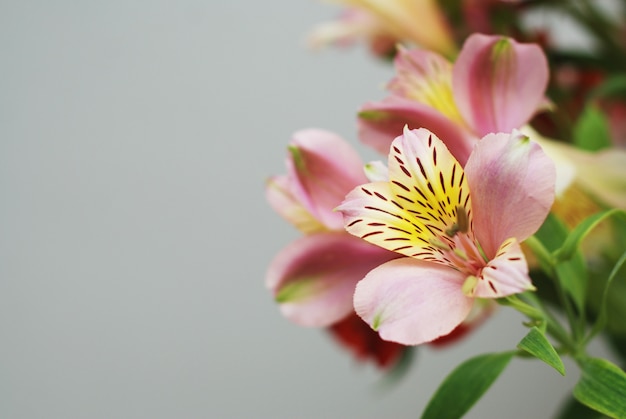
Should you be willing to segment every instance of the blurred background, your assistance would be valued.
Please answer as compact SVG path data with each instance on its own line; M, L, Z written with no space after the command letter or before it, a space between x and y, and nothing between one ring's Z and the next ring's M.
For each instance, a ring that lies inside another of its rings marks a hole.
M243 2L186 0L116 1L4 1L0 7L0 334L0 418L417 418L442 379L460 362L476 354L513 348L524 335L523 319L506 308L459 345L443 350L420 348L414 367L404 379L388 389L381 386L381 373L371 365L358 364L321 330L299 328L282 317L264 285L265 269L275 253L299 235L264 202L264 180L270 175L284 172L285 147L293 131L311 126L334 130L360 149L367 161L375 156L357 143L354 113L364 101L383 98L382 86L391 76L392 68L372 59L364 48L312 52L305 47L304 37L314 24L334 17L338 9L314 0L276 0ZM515 360L467 418L510 418L549 417L576 381L577 371L564 378L540 362Z

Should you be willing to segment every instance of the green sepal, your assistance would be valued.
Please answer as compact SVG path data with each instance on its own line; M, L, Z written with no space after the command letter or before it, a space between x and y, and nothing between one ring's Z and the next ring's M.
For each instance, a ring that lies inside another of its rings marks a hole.
M527 334L519 343L517 347L531 354L552 367L562 375L565 376L565 368L561 359L552 345L541 331L536 327L532 327Z
M587 406L612 418L626 418L626 374L618 367L605 359L595 358L584 358L578 360L582 373L580 378L573 391L573 395L578 401Z
M514 355L516 351L479 355L464 362L448 375L432 397L422 415L422 419L457 419L463 416L483 395L506 367Z

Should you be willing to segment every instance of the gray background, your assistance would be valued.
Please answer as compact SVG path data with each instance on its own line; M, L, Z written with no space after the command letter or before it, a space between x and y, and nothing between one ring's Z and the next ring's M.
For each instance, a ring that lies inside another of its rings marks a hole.
M372 367L357 364L321 331L296 327L282 318L263 284L265 269L273 254L299 235L268 208L262 191L265 177L284 171L284 148L294 130L314 126L335 130L356 145L354 111L366 100L382 98L381 85L391 76L391 67L373 61L363 49L313 53L304 47L303 37L314 24L332 18L338 9L311 0L225 1L37 1L1 2L0 13L0 418L334 418L417 417L442 378L459 362L480 352L511 349L525 333L519 316L505 309L462 344L440 351L422 348L417 367L391 391L379 391L380 374ZM574 367L566 379L539 362L515 360L468 418L504 417L547 417L578 376ZM374 156L360 147L367 159Z

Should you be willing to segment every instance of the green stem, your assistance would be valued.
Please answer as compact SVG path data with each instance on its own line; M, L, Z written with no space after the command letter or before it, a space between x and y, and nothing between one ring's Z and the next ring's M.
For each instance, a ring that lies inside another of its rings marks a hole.
M561 279L557 273L556 268L556 258L535 236L531 236L524 242L533 252L537 258L542 269L554 282L556 291L560 302L566 313L572 336L575 342L579 342L582 337L582 331L572 306L571 302L567 296L561 282ZM568 335L568 341L571 341Z

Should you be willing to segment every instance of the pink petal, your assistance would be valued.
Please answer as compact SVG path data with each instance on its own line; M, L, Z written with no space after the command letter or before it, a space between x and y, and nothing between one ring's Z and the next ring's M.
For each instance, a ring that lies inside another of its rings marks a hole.
M473 299L464 295L461 288L465 278L460 272L445 266L403 257L384 264L370 272L357 286L354 296L354 306L357 313L378 332L383 339L409 345L416 345L434 340L449 333L465 319L472 307Z
M482 270L472 294L473 297L488 298L498 298L534 289L528 274L528 265L518 242L514 239L509 239L502 244L495 257Z
M295 198L290 191L290 184L288 176L276 176L269 179L266 184L266 198L270 205L275 211L298 229L305 234L309 234L325 230L325 227L310 214Z
M520 44L512 39L500 36L493 36L474 34L467 39L453 69L453 89L456 104L465 119L474 129L478 137L493 132L509 132L526 124L542 103L549 76L549 72L546 57L539 46L532 44Z
M408 49L400 47L394 61L396 75L388 84L387 89L397 96L427 104L447 114L435 105L448 98L454 108L451 90L452 63L440 55L430 51L418 48ZM447 97L437 97L442 95Z
M357 185L368 182L363 172L363 164L355 150L339 136L330 132L316 129L309 129L296 132L289 148L290 155L287 161L288 172L292 181L292 192L294 196L313 216L330 229L342 229L343 224L341 214L332 211L343 199L347 193Z
M280 306L281 312L293 322L302 326L326 327L349 315L353 311L352 297L356 283L360 280L373 268L398 256L343 232L329 232L306 236L292 243L277 254L271 263L266 276L266 286L271 289Z
M546 217L554 200L554 193L556 174L554 163L545 155L540 146L518 132L510 134L490 134L483 138L476 146L465 167L465 172L472 198L474 231L488 258L492 260L500 246L506 239L515 238L520 242L536 232Z
M457 160L463 165L467 159L473 146L475 139L457 125L436 110L428 106L414 101L393 96L377 103L366 103L359 112L359 137L362 142L382 154L387 155L392 141L403 132L403 128L407 125L412 129L424 127L428 129L444 141Z

